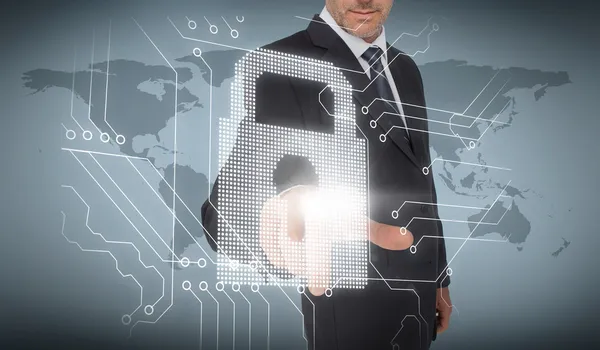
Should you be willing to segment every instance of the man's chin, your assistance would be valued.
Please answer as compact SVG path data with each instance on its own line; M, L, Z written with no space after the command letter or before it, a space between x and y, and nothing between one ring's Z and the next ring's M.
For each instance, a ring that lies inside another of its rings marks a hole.
M371 38L378 35L380 32L380 28L376 28L374 29L364 30L360 30L350 31L350 34L359 38L364 39Z
M358 22L345 18L340 26L345 31L352 35L362 39L369 38L376 36L381 32L381 25L376 25L376 19L371 18L366 21L362 21Z

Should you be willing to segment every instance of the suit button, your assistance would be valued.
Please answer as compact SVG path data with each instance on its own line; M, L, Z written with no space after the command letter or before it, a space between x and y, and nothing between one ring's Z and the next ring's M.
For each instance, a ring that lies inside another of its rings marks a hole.
M421 210L423 213L427 213L429 209L429 207L427 205L423 204L421 206Z

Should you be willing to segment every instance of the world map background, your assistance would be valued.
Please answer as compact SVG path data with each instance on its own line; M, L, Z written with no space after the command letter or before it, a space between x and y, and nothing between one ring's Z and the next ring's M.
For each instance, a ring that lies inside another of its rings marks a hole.
M207 84L212 83L215 88L229 90L235 64L246 51L206 51L201 58L191 55L175 59L176 62L191 63L199 70L199 76L194 76L191 68L177 69L179 89L175 95L174 72L167 66L154 66L135 61L121 60L98 62L82 71L65 72L42 69L25 72L23 76L24 86L33 90L34 94L58 87L68 89L89 108L90 82L105 80L108 65L111 88L106 98L110 103L112 115L125 116L108 124L104 122L104 102L100 100L89 109L90 118L104 133L113 134L112 128L125 137L124 145L113 143L125 155L147 158L166 176L158 185L164 201L168 202L173 193L167 189L173 186L173 148L167 135L173 135L175 126L172 106L177 103L177 113L182 118L201 118L204 109L211 103L202 97L193 95L185 86L200 78ZM483 96L476 95L499 71L489 66L473 66L464 61L449 60L442 62L431 62L420 67L427 91L427 100L435 102L435 108L457 112L461 106L468 106L474 100L483 106L472 105L468 113L479 116L480 120L473 123L472 129L477 128L475 137L479 138L489 126L490 137L500 137L504 129L510 127L519 114L514 90L529 90L535 102L543 98L547 90L571 83L567 72L547 72L514 67L503 69L507 73L499 93L500 98L494 98L498 91L488 88ZM491 226L481 225L480 229L474 230L475 225L487 210L481 210L468 218L470 231L474 231L472 237L479 237L496 232L521 249L531 231L531 222L519 211L518 204L494 206L485 217L484 223L499 223ZM440 182L457 195L484 199L504 188L504 184L498 182L488 168L469 169L468 175L461 177L458 163L446 163L436 175ZM197 209L207 197L207 175L197 170L204 168L205 164L194 164L194 159L188 155L193 149L180 150L178 188L186 203ZM459 139L433 135L431 145L436 155L445 160L467 162L462 155L467 153L467 148ZM184 221L177 227L175 253L180 257L193 241L182 227L195 226L194 238L199 239L205 235L202 229ZM510 197L526 200L530 191L508 186L505 193ZM432 124L429 131L451 136L448 124ZM91 96L101 96L107 87L105 81L92 90ZM470 151L477 154L478 164L486 166L485 157L480 152ZM498 113L506 117L494 119L508 124L490 123ZM228 105L228 100L212 102L219 106ZM457 81L464 81L458 89L454 87ZM458 125L471 125L466 122Z
M559 291L549 292L547 288L592 289L585 277L558 285L544 283L553 279L540 271L546 268L561 271L554 281L569 281L568 273L584 265L587 246L592 245L594 230L579 219L595 205L572 194L565 197L562 186L582 195L586 192L575 188L599 172L593 166L576 182L572 177L578 174L574 167L553 163L569 154L585 160L586 143L591 140L585 130L593 130L599 122L581 121L569 124L560 120L566 115L592 115L582 106L577 114L570 101L586 90L586 80L571 66L559 70L533 59L526 69L507 59L499 63L439 53L445 35L461 33L457 23L440 21L440 37L432 36L432 47L424 54L415 56L424 78L428 104L439 109L462 111L501 66L511 79L481 118L491 118L508 102L508 106L498 119L512 124L491 126L474 150L466 150L460 140L431 136L432 154L450 160L509 167L511 172L437 162L433 166L440 202L487 207L500 192L504 184L511 180L504 199L491 209L485 221L501 220L498 225L486 225L475 230L473 237L508 240L507 244L484 242L469 242L453 264L456 274L452 289L459 316L454 315L455 338L449 335L448 345L460 344L462 334L473 328L477 305L486 305L496 314L501 310L517 310L526 306L539 312L529 278L536 275L546 291L546 302L561 310L574 310L573 303L560 307L549 301ZM24 63L10 75L13 88L20 91L19 109L9 110L36 120L20 118L24 131L41 126L55 140L39 144L26 158L44 165L35 177L47 194L49 186L71 185L79 191L92 207L90 226L108 236L134 239L135 235L97 188L75 160L59 148L88 149L139 157L148 157L165 179L152 175L152 169L137 164L154 189L168 205L172 196L165 182L172 182L173 171L174 95L174 72L132 21L113 20L113 56L110 60L108 100L108 117L113 127L126 137L125 145L101 144L96 133L91 143L82 141L79 133L74 143L66 141L61 123L76 129L69 115L70 99L74 95L74 115L92 131L93 127L86 120L87 112L103 131L111 131L103 125L106 70L106 20L96 22L96 57L94 64L91 110L89 102L91 31L80 35L80 44L61 42L61 63L47 64L48 59ZM204 63L190 53L195 44L182 39L164 16L135 17L177 70L179 88L177 92L178 129L177 190L196 216L218 169L208 170L208 134L210 75ZM102 287L121 286L110 306L96 310L112 334L125 334L118 319L136 297L135 289L117 274L110 259L79 252L60 235L60 223L54 220L43 235L54 235L44 252L56 265L60 260L54 251L68 251L71 270L76 265L83 277L94 271L101 274ZM132 179L132 171L113 159L97 158L105 168L138 205L140 211L152 214L157 232L169 243L170 216L153 193ZM227 116L229 87L234 64L242 52L205 47L203 57L212 69L213 118ZM71 191L53 190L59 200L49 206L60 220L60 208L68 214L72 237L93 245L103 243L97 240L85 241L85 209ZM302 347L300 323L287 301L274 294L268 299L283 306L280 325L274 325L273 333ZM181 297L174 307L155 327L166 327L171 337L178 333L190 335L178 322L196 303ZM204 254L179 224L175 233L175 253L195 259ZM102 295L81 291L81 279L69 289L63 282L50 289L90 305ZM482 212L440 209L442 217L478 222ZM193 215L184 212L179 218L208 252L207 245ZM176 272L177 279L214 280L214 273L207 269L200 272L181 269ZM444 223L445 235L463 237L473 228L472 224ZM423 14L395 29L396 35L403 30L418 32L430 17ZM513 297L490 294L492 286L506 286L507 282L495 284L498 277L510 282ZM134 273L151 285L145 294L159 293L155 278L136 267ZM118 260L133 266L137 259L130 251L115 249ZM134 331L137 339L149 339L153 326L143 326ZM557 147L539 134L565 137L570 141ZM187 24L184 16L171 13L170 18L184 30ZM297 30L306 24L297 18L293 29L280 29L279 37ZM416 40L399 46L406 51L423 46L423 41ZM245 30L260 32L260 24L251 25L251 15L246 15ZM479 122L470 132L479 136L488 124ZM431 131L448 132L447 125L430 124ZM449 252L455 251L462 242L447 241ZM77 51L77 69L73 70L73 45ZM159 256L170 259L167 249L158 249ZM221 332L231 331L223 316ZM443 120L444 114L432 113L429 118ZM265 38L247 47L255 47L270 41ZM205 320L215 311L206 305ZM205 324L204 334L211 334L212 326ZM301 13L317 12L308 6ZM127 40L120 39L118 33L127 33ZM161 270L169 265L154 262ZM56 285L56 279L49 279L47 285ZM88 166L95 162L79 158ZM594 300L586 293L581 300ZM225 304L220 311L227 316ZM75 89L71 88L74 71ZM19 118L12 118L15 128ZM255 12L256 24L261 16Z

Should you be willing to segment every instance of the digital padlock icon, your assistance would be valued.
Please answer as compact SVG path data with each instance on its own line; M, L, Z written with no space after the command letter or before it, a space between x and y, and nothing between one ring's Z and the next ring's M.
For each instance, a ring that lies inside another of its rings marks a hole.
M269 284L275 281L280 285L304 287L309 282L305 275L281 279L268 272L272 279L263 278L267 271L268 262L259 242L260 211L267 200L277 195L273 179L273 174L279 161L285 156L305 157L312 164L318 177L317 192L306 205L304 242L306 249L305 258L291 263L303 264L309 274L321 268L314 259L326 257L328 266L327 277L310 281L310 286L330 288L364 288L367 281L368 249L367 214L367 141L356 136L355 109L352 98L352 88L340 69L329 62L263 49L258 49L247 54L236 64L234 81L231 88L231 118L221 118L219 128L219 164L221 169L218 185L218 241L220 248L217 270L217 279L226 284ZM334 120L334 133L330 134L279 126L257 123L255 118L256 84L259 76L268 73L303 79L326 85L333 93L334 111L327 111ZM299 255L284 251L284 255L290 253L290 257Z

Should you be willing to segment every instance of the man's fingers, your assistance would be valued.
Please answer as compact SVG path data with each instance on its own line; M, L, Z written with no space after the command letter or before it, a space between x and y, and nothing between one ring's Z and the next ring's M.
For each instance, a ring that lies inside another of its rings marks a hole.
M321 255L311 260L307 269L307 285L309 292L315 296L320 296L324 294L326 290L330 285L331 268L329 258L330 260L330 255L324 256L317 253L314 255Z
M449 325L449 310L444 310L446 311L440 311L438 318L437 334L438 333L439 334L443 332L448 329Z
M287 191L280 196L284 204L284 205L281 209L282 213L287 219L287 232L291 240L297 242L301 241L304 236L304 228L303 199L309 192L313 190L312 186L297 186Z
M293 274L297 276L303 276L306 272L306 265L305 261L306 249L303 241L305 228L304 217L302 208L304 195L312 189L308 186L296 186L280 194L281 202L280 212L281 214L281 222L278 240L287 269Z
M310 186L297 186L286 191L266 201L261 211L260 228L260 243L267 257L272 264L280 268L284 268L291 273L295 275L305 275L305 250L302 242L304 235L304 219L302 213L302 204L303 195L311 190Z
M283 215L278 234L278 243L282 253L284 262L286 267L295 276L304 275L306 266L305 261L305 255L306 255L304 242L293 240L289 233L291 228L289 228L290 222L289 217Z
M281 198L284 202L284 221L281 225L279 240L281 249L283 253L287 268L293 273L306 279L308 291L315 296L322 296L330 285L331 265L331 245L325 232L321 232L325 227L321 221L323 218L304 207L319 204L310 202L315 199L316 187L312 186L297 186L282 194Z
M279 235L281 223L280 211L279 210L281 203L279 197L274 197L265 202L260 214L259 240L261 247L265 253L268 260L274 265L280 268L285 268L285 260L279 245Z
M320 235L319 232L307 232L305 241L306 247L306 262L307 266L306 270L307 284L310 293L316 296L321 296L331 284L331 244Z
M315 296L321 296L325 293L326 289L325 287L313 287L309 282L308 287L308 289L311 294Z
M409 248L414 243L414 238L411 232L407 229L380 223L369 219L369 238L371 242L385 249L392 250L404 250Z
M316 296L322 295L329 286L331 270L331 246L327 233L322 230L327 226L323 226L322 218L311 211L306 211L304 205L309 205L314 193L314 187L308 186L301 186L282 196L286 206L285 220L281 227L280 244L288 269L293 273L306 279L308 291Z

